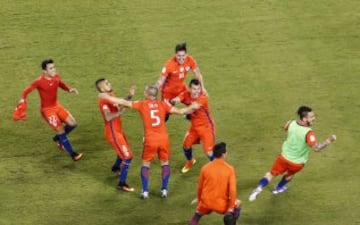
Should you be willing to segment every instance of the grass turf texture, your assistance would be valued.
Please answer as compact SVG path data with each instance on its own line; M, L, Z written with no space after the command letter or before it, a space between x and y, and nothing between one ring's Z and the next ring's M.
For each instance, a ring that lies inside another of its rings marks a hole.
M195 57L204 75L213 114L217 124L217 140L228 142L229 154L228 162L236 166L239 196L243 201L243 213L239 223L246 225L275 224L298 225L306 223L320 225L359 224L359 170L358 161L360 76L359 1L230 1L184 1L177 3L162 0L154 2L141 0L131 1L5 1L0 6L1 35L0 40L1 111L0 192L0 224L78 224L167 224L172 225L187 224L195 208L189 204L194 197L199 168L208 161L198 145L193 152L199 163L188 173L184 175L179 171L184 164L181 143L189 122L174 116L167 123L171 139L172 153L171 163L172 173L169 186L169 197L165 200L160 199L160 165L156 161L151 168L150 199L143 201L138 198L141 186L139 179L142 127L139 115L129 110L123 117L124 128L135 155L127 181L136 188L136 193L122 193L115 189L118 180L110 171L115 155L103 136L103 126L97 106L97 94L93 84L97 78L105 76L111 81L117 95L125 95L133 82L138 88L136 99L142 98L143 86L155 81L165 60L172 55L175 43L187 41L189 53ZM314 108L317 118L314 129L321 140L334 131L338 136L338 141L320 154L311 153L309 165L288 185L290 192L274 197L270 191L276 180L263 192L255 203L248 203L247 196L276 157L285 135L280 128L287 119L295 118L295 111L300 104L308 104ZM28 121L13 123L11 113L24 87L41 73L39 65L42 59L53 56L64 81L79 89L80 96L72 96L60 91L59 99L77 119L79 126L69 137L75 149L86 152L84 159L75 163L66 155L58 152L51 140L52 132L38 115L38 94L32 93L28 98ZM201 224L221 224L222 217L213 214L202 219Z

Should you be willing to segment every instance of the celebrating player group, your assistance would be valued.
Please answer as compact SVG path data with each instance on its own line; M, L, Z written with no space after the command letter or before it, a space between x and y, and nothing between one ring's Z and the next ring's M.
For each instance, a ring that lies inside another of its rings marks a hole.
M95 81L95 86L98 92L98 104L104 123L104 130L105 138L111 146L116 154L114 163L110 169L119 175L118 189L125 192L132 192L136 189L126 182L129 169L134 155L122 126L121 116L129 109L138 111L143 122L144 132L143 148L141 157L143 165L139 168L142 186L140 197L144 199L150 198L149 172L152 161L157 157L161 163L161 188L158 195L162 198L168 198L168 185L171 173L170 164L170 140L166 126L166 122L171 114L182 115L191 121L190 126L185 135L182 148L186 159L180 173L188 173L196 161L193 152L193 145L201 143L204 154L210 161L202 167L198 183L197 198L192 201L197 204L196 211L188 224L197 225L201 217L214 211L223 215L225 225L235 225L241 213L241 201L237 198L235 169L225 161L228 151L224 142L216 143L215 123L211 113L208 100L209 96L205 87L204 78L194 58L188 55L185 42L175 46L175 55L167 60L161 71L159 78L152 84L147 85L144 90L144 100L131 101L135 93L135 86L130 87L128 94L124 98L117 97L113 91L110 81L105 78L100 78ZM284 127L287 137L282 146L281 151L269 171L265 173L249 196L249 201L255 201L264 188L275 176L284 175L272 192L278 195L288 190L286 185L305 165L308 160L310 149L319 152L336 140L336 136L332 133L324 142L318 142L314 132L311 127L315 119L315 112L309 106L300 106L297 111L298 119L288 121ZM40 99L40 112L43 118L55 133L52 139L60 151L66 151L73 161L78 161L83 158L84 154L74 150L68 138L69 133L77 126L75 119L66 108L57 101L57 92L59 87L70 93L79 94L76 89L66 84L56 72L55 63L52 59L46 59L41 64L42 74L28 86L24 89L13 113L13 120L27 120L27 95L36 89L39 93ZM186 86L185 81L189 70L193 71L194 76ZM180 109L174 105L184 104Z

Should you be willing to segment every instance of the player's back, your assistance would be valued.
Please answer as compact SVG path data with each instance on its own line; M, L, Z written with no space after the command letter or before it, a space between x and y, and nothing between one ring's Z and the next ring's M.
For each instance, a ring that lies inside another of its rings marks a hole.
M139 101L133 102L132 107L140 112L143 122L144 129L144 133L145 141L150 139L155 141L161 139L169 137L167 131L165 124L165 117L167 113L170 113L171 107L170 105L160 100L154 99L156 100L149 100Z
M201 177L203 181L201 200L207 205L220 213L226 209L229 196L229 187L231 176L234 175L234 169L230 164L226 163L224 159L216 159L211 162L207 163L201 170Z

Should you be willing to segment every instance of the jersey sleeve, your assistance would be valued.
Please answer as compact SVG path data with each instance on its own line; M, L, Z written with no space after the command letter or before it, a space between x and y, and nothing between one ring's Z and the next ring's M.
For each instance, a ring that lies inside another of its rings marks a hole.
M66 91L70 91L70 86L69 86L61 80L60 75L59 77L59 87Z
M170 67L170 63L171 62L167 61L162 68L161 72L161 76L163 77L167 77L169 75Z
M162 101L162 105L166 113L170 113L172 108L172 104L171 106L169 103Z
M105 112L110 111L110 109L108 103L105 101L101 100L100 99L99 104L100 111L104 113Z
M202 106L205 106L207 103L208 102L207 97L206 97L204 95L200 96L197 100L196 98L196 102Z
M132 101L131 108L132 108L136 110L140 111L142 104L142 102L138 101L134 101L133 103Z
M204 174L204 169L201 169L200 175L198 179L197 194L197 198L199 202L201 199L202 192L203 188Z
M236 179L235 170L232 166L231 169L229 180L229 195L228 206L230 210L233 210L234 204L236 200L236 194L237 196L236 189Z
M36 80L33 81L33 83L32 81L30 85L26 87L22 93L21 97L22 99L26 99L27 95L31 92L38 87L38 81L39 83L38 79Z
M194 70L198 68L198 66L195 59L193 57L189 57L189 64L191 69Z
M307 144L311 147L315 144L317 143L317 142L314 131L310 130L306 135L306 140Z

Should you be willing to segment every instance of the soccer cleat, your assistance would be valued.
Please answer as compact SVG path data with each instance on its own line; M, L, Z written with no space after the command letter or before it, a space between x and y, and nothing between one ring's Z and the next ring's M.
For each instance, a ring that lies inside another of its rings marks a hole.
M83 156L83 153L75 153L72 155L72 159L75 161L79 161Z
M276 195L277 194L279 194L287 191L288 190L286 186L281 186L283 187L277 187L271 192Z
M251 194L250 194L248 199L249 199L250 202L252 202L256 200L257 196L261 193L262 189L257 188L253 190Z
M119 184L117 187L118 189L123 191L126 192L133 192L135 189L129 186L129 185L125 183L123 184Z
M145 199L149 198L149 192L147 191L143 191L140 196L141 199Z
M161 192L161 198L167 198L167 193L168 193L166 189L162 189Z
M188 160L185 165L182 169L181 172L183 173L187 173L190 169L196 162L196 159L193 158L192 160Z

